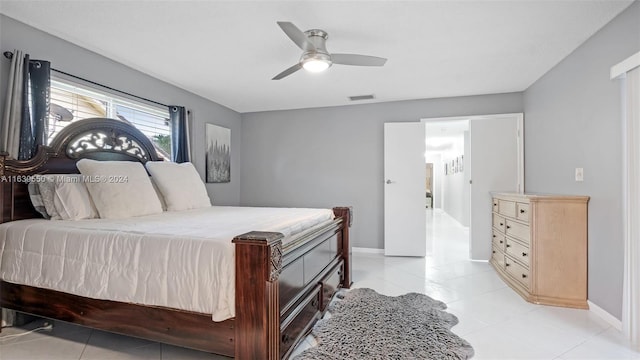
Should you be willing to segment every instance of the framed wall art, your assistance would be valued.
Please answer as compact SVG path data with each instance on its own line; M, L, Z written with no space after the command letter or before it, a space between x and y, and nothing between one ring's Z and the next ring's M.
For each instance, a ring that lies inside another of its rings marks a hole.
M230 129L211 124L206 124L205 133L206 159L206 183L225 183L230 182L230 167L231 163L230 154Z

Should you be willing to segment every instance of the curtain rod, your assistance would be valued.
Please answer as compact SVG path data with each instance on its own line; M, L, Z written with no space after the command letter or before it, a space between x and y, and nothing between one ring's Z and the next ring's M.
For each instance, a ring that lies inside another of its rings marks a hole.
M162 106L169 107L168 105L136 95L120 90L98 83L78 76L70 74L60 70L54 69L56 68L51 68L51 70L64 75L77 79L93 84L113 91L133 97L142 100ZM13 59L13 52L9 51L6 51L2 54L8 59Z

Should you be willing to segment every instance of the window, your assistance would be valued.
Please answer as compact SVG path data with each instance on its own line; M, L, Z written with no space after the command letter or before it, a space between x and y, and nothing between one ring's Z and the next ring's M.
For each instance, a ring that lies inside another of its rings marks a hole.
M49 140L49 144L59 131L72 122L94 117L103 117L117 119L127 122L133 125L150 139L154 145L160 157L171 160L171 127L168 109L160 106L153 106L145 103L119 97L112 94L89 88L63 80L52 79L50 93Z

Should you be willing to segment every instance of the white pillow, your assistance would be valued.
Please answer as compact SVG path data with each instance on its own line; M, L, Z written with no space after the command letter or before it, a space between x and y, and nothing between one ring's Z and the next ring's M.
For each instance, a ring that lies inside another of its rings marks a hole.
M84 182L71 182L63 181L55 183L55 191L53 201L56 210L62 220L74 220L89 219L98 217L97 211L89 194L86 186Z
M87 188L101 218L117 219L161 213L163 211L160 201L142 164L137 162L127 161L99 161L87 159L81 159L76 164L82 175L89 177L92 181L86 183Z
M211 202L206 190L206 188L193 164L189 163L177 163L161 161L153 162L151 161L146 163L146 167L163 196L167 206L167 211L177 211L207 207L211 207Z

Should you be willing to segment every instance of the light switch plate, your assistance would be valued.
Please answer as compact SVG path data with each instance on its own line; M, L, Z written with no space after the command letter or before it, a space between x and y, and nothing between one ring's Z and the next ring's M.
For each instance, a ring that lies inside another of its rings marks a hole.
M584 173L583 168L575 168L575 181L580 182L582 182L584 179Z

